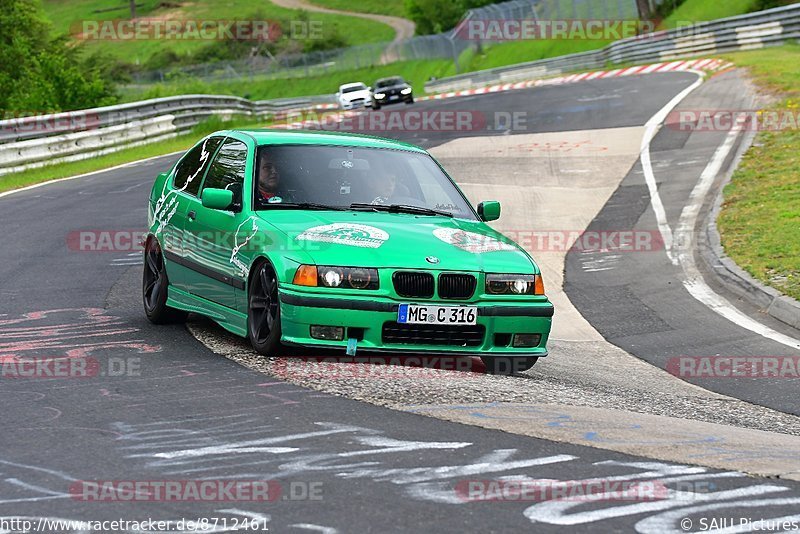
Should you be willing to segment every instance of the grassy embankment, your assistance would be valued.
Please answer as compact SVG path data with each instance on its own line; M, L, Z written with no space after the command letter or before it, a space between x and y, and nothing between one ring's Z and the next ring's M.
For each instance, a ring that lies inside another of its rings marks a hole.
M796 299L800 299L800 129L800 54L800 45L787 46L730 54L728 59L750 70L755 82L765 90L780 96L780 102L770 108L786 117L794 116L794 124L787 119L787 128L781 131L759 133L752 148L748 151L730 183L724 191L724 206L718 222L725 251L737 264L759 280Z
M299 20L298 11L281 8L269 2L254 2L250 0L194 0L183 7L163 7L171 3L158 0L139 0L136 17L179 20L247 20L255 15L267 20ZM73 35L80 33L84 21L104 20L126 20L130 15L127 2L100 0L43 0L44 9L58 33ZM142 64L155 54L170 50L180 54L195 52L210 43L203 40L165 40L141 39L121 40L106 39L95 41L83 41L89 50L100 49L118 58L134 64ZM314 13L309 15L310 19L321 22L323 32L335 28L346 40L348 45L355 45L388 41L394 39L394 30L388 25L364 19L344 16Z

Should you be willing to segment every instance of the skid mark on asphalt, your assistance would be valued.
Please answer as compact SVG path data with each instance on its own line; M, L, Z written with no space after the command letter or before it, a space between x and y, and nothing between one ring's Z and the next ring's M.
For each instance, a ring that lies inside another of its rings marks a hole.
M0 362L22 357L47 356L64 356L72 358L84 357L109 349L125 348L142 354L159 352L162 347L148 343L143 339L133 337L139 330L121 318L110 315L104 310L99 308L65 308L30 312L15 318L0 318Z

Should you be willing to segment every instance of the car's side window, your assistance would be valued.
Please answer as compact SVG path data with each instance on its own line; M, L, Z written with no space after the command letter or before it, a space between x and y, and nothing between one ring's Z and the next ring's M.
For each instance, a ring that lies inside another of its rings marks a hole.
M205 170L208 166L215 151L224 138L221 137L210 137L187 153L176 168L174 182L175 188L197 196Z
M234 203L240 204L242 195L248 149L244 142L233 139L227 139L218 152L208 172L202 189L211 188L232 190L234 194Z

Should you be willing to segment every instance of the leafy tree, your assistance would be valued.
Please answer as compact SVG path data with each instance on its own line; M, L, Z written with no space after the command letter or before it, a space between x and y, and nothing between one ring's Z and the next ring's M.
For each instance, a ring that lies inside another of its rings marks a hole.
M32 113L78 109L107 104L116 101L109 72L104 72L96 58L92 61L87 61L81 48L69 45L65 37L53 37L51 25L44 16L39 0L0 0L0 112Z
M423 35L443 32L454 28L463 17L468 10L494 3L497 0L405 0L405 9L407 17L415 22L417 26L417 34Z

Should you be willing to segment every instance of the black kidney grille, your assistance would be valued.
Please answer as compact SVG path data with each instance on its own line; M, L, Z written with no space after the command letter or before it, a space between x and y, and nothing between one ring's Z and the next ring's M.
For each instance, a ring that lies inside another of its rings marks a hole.
M475 276L470 274L458 274L446 273L439 276L438 292L440 298L445 299L463 300L471 298L475 291L477 284L477 280Z
M395 322L385 322L382 329L382 342L388 344L436 345L447 346L453 346L474 347L482 345L485 334L485 327L481 325L441 325L419 324L403 324Z
M400 271L393 274L393 282L395 290L399 296L415 298L431 298L434 294L434 278L432 274L421 272L406 272Z

